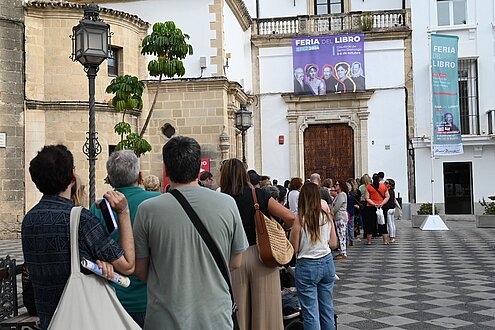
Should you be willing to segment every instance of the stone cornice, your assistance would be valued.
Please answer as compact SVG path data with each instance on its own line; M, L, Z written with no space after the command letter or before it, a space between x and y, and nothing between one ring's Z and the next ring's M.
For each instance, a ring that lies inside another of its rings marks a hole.
M313 109L315 104L328 103L338 105L338 102L349 101L355 101L359 102L366 101L366 102L370 99L374 92L374 90L367 90L366 92L346 93L342 93L322 95L317 96L309 95L296 95L292 93L286 93L281 95L284 100L287 104L293 104L310 105ZM335 105L331 108L337 108Z
M82 12L84 5L83 3L78 3L62 1L39 0L35 1L29 1L25 3L25 6L28 11L40 9L61 9L82 11L77 15L78 19L82 17ZM102 7L100 7L100 14L126 20L131 22L141 28L148 29L150 25L149 23L143 20L136 15L134 15L120 11Z
M89 108L89 102L85 101L50 101L30 100L26 100L26 109L28 110L58 111L82 111L87 112ZM106 103L96 102L96 111L101 112L115 112L114 108ZM135 116L138 116L142 113L139 111L128 111L127 114Z
M162 80L160 88L161 91L203 91L215 89L221 89L228 90L234 88L242 91L241 85L236 82L230 81L225 77L210 77L208 78L190 78L168 79ZM151 89L155 89L158 84L158 80L145 80L146 87Z
M226 0L226 2L233 13L237 19L243 30L244 31L246 31L251 25L252 24L252 20L248 10L243 0Z
M281 35L273 34L275 35L256 36L258 37L253 36L251 39L253 45L259 48L272 47L292 47L292 38L303 36L298 34L285 35ZM375 31L371 32L364 32L365 36L365 41L380 41L389 40L406 39L411 36L411 30L406 30L402 29L394 31L386 30L388 31L378 32ZM356 31L342 31L339 33L350 33Z

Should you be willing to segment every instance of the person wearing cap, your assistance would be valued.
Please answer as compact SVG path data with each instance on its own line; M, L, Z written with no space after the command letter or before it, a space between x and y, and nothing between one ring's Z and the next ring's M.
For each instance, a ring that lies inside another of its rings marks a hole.
M210 172L206 171L202 172L199 178L199 185L213 190L213 176Z

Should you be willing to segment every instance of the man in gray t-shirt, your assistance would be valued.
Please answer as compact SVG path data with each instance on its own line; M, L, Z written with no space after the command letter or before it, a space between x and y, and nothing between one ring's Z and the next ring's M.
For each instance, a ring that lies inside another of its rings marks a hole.
M232 329L231 302L228 286L206 245L181 206L172 195L168 193L143 202L139 207L135 220L134 227L136 254L136 276L148 282L148 302L145 329ZM226 264L232 270L240 266L242 259L242 252L247 249L248 244L236 204L230 196L200 187L197 183L197 175L200 169L200 146L194 139L183 137L173 137L163 148L163 155L165 172L171 183L171 188L180 191L191 205L219 248Z

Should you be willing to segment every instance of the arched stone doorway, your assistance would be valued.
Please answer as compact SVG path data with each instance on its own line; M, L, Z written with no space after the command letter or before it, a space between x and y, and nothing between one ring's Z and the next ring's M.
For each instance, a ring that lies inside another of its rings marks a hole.
M290 155L290 175L306 178L311 169L306 170L305 155L305 132L310 126L327 125L345 125L336 127L342 127L347 126L352 132L350 141L348 146L352 144L353 148L347 147L352 150L353 162L349 162L353 168L353 176L358 176L368 171L368 147L367 143L368 139L368 102L374 92L369 90L367 92L359 93L353 93L333 94L318 96L297 96L293 94L287 94L281 95L288 106L289 137ZM337 172L334 177L350 174L350 169L343 172ZM347 179L346 176L340 179Z

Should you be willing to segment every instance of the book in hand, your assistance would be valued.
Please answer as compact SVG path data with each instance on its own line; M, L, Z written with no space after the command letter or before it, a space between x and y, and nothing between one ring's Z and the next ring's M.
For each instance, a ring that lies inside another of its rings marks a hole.
M102 277L107 278L103 276L103 274L102 269L99 268L97 264L93 262L86 259L82 259L84 260L81 260L81 265L85 268ZM130 284L130 279L127 277L114 272L113 278L109 280L123 287L128 287Z

